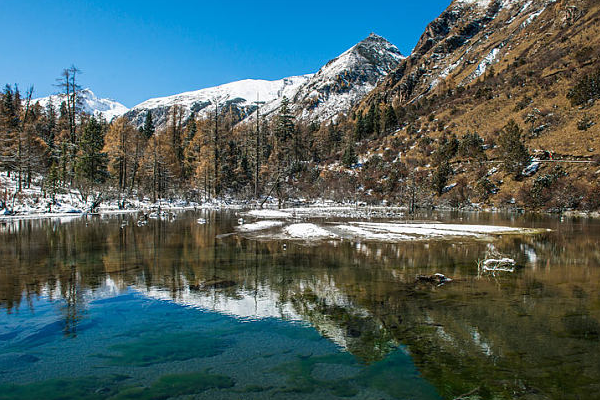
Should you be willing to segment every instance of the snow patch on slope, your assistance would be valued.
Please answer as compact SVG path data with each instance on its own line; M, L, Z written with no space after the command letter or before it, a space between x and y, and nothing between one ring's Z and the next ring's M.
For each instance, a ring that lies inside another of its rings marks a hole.
M165 97L149 99L135 106L132 110L141 110L178 105L190 108L197 104L207 103L214 104L214 102L221 103L238 99L237 105L249 105L257 100L268 102L285 95L291 95L298 86L309 80L312 74L295 76L273 81L253 79L249 79L237 81L218 86L187 92Z

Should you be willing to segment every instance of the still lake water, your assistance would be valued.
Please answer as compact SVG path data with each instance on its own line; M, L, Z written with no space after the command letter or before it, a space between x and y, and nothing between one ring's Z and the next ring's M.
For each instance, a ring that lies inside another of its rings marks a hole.
M150 220L146 226L137 226L135 215L78 218L70 220L22 220L0 224L0 399L132 399L199 398L222 399L452 399L469 392L472 399L600 399L600 220L524 215L476 214L436 214L428 217L446 222L548 228L553 232L530 235L510 235L486 239L455 239L390 243L342 241L301 242L255 239L233 234L238 217L232 212L183 212L168 220ZM513 273L479 274L476 263L491 248L516 259L521 267ZM416 275L440 272L455 279L444 286L414 283ZM196 218L205 217L209 223L199 226Z

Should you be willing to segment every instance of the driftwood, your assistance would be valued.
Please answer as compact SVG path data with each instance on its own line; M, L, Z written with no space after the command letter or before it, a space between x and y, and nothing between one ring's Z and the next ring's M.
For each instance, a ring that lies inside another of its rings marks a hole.
M98 196L93 200L89 210L91 214L92 213L96 213L98 208L102 202L103 200L102 194L98 194Z
M500 272L507 272L511 273L515 271L516 265L515 260L507 257L501 258L488 258L484 260L480 260L477 262L478 268L479 273L490 273L493 275Z

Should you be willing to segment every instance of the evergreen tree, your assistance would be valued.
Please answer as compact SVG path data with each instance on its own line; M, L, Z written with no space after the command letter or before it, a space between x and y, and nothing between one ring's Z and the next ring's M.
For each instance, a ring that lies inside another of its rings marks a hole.
M57 113L55 108L52 102L48 102L45 110L42 116L42 125L40 133L41 138L45 143L47 147L48 151L48 166L50 166L53 162L57 156L56 142L57 130Z
M65 100L61 106L61 117L64 111L66 122L64 135L68 137L62 139L68 142L67 148L68 166L69 167L68 174L71 181L75 173L76 163L76 156L78 151L77 116L81 114L81 101L80 94L81 88L77 81L77 75L82 72L73 65L71 67L63 70L61 77L57 79L59 87L62 89Z
M398 125L398 121L396 115L396 113L392 105L388 105L388 106L385 111L383 121L384 129L386 133L389 133L393 131Z
M104 144L104 127L93 115L83 126L76 166L76 172L81 183L93 186L99 183L103 183L107 176L107 155L103 152Z
M19 110L15 102L15 98L13 90L10 85L6 85L2 97L0 104L0 164L2 168L10 174L16 168L17 150L17 144L19 132Z
M448 161L443 161L437 168L432 178L432 186L435 192L439 195L443 194L444 188L447 186L450 175L453 173L452 169Z
M355 140L357 141L361 141L366 138L367 134L367 126L364 118L362 112L358 112L355 125Z
M355 149L355 145L353 141L349 139L348 138L344 152L342 157L342 161L345 167L350 167L357 163L357 157Z
M332 121L328 126L328 131L327 133L329 145L328 154L327 153L328 156L331 151L334 151L338 149L341 141L342 139L342 134L341 132Z
M182 107L178 105L174 105L172 108L171 121L169 128L171 139L171 143L176 158L179 163L183 163L183 154L182 123L183 115L184 111Z
M505 170L513 174L518 177L528 162L530 157L522 138L522 130L515 121L511 119L503 129L498 139L498 142Z
M459 156L464 157L472 158L481 160L486 158L483 146L484 142L482 138L476 133L466 133L461 139L459 144L458 151Z
M291 147L296 144L291 142L294 139L295 129L294 121L289 108L289 101L284 95L276 121L275 132L276 143L275 148L279 168L284 168L291 164L294 151Z
M145 121L143 127L141 128L143 133L147 139L149 139L154 135L155 131L155 124L154 126L151 110L146 113Z

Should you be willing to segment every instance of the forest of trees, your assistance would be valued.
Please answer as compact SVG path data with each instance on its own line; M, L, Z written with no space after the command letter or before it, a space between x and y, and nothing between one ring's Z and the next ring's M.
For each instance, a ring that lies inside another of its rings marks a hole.
M34 183L40 186L44 196L53 200L56 194L76 189L84 201L91 201L94 207L107 199L118 200L120 207L126 207L127 200L136 198L154 202L163 199L182 199L199 202L217 198L261 201L267 197L278 198L280 206L289 199L322 198L342 202L388 203L407 206L411 210L445 202L453 206L486 200L498 190L498 183L487 177L489 148L507 175L518 181L531 158L524 141L523 131L512 119L494 139L485 139L476 133L467 132L459 138L428 112L432 99L398 108L384 102L325 123L298 121L293 115L290 102L285 97L276 115L246 123L239 123L244 116L230 105L217 105L202 117L187 113L181 106L170 108L167 123L155 127L151 111L146 113L144 123L138 128L123 116L110 121L82 112L80 101L79 70L73 66L63 71L58 81L61 102L43 107L32 101L33 87L22 93L17 86L6 85L0 96L0 169L17 182L16 195ZM539 192L564 187L565 178L557 174L531 187L525 185L517 197L531 204L545 205ZM597 207L592 200L598 189L571 187L572 194L564 203ZM418 132L424 118L427 124L442 133L437 139ZM472 176L472 182L454 176L465 171ZM403 135L393 134L403 127Z
M88 115L82 112L80 102L79 69L72 67L64 70L58 82L61 102L57 104L50 103L44 108L32 101L33 87L23 94L18 86L6 85L0 95L0 169L17 181L17 193L32 186L35 176L46 197L53 198L57 192L74 188L78 190L84 201L97 197L98 202L109 196L118 198L124 203L127 198L145 197L155 202L159 199L176 197L199 201L218 197L255 198L269 194L282 199L302 192L306 185L299 184L308 176L316 174L310 163L317 163L341 148L342 134L332 123L320 135L318 126L297 124L285 98L277 116L270 121L259 120L257 124L239 125L239 115L230 108L216 106L209 117L197 118L194 114L187 116L181 106L171 108L166 126L156 128L150 111L146 114L144 124L138 129L123 116L108 122L98 115Z

